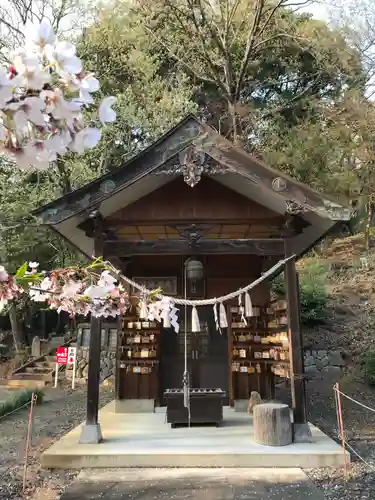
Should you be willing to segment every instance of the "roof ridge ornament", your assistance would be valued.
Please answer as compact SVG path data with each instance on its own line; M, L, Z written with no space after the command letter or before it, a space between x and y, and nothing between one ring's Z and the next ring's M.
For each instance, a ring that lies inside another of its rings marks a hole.
M172 166L162 165L153 172L154 175L183 175L184 181L188 186L193 187L199 183L203 175L216 175L228 172L228 168L218 163L213 163L205 152L201 151L194 146L190 145L178 153L178 162Z

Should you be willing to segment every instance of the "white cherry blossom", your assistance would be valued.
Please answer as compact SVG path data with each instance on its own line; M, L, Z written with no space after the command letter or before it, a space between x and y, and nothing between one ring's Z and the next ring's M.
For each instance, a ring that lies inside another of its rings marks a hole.
M78 282L70 281L67 283L63 285L62 291L63 295L68 298L73 297L79 293L82 289L82 282Z
M4 267L5 266L0 266L0 281L7 281L9 276Z
M45 148L42 141L37 141L35 142L30 142L23 147L18 150L14 152L14 159L19 167L25 170L30 169L32 166L41 170L45 170L49 168L51 162L56 160L56 155Z
M19 83L20 86L24 86L28 89L33 90L41 90L45 85L51 81L51 77L50 73L43 70L39 57L35 54L28 53L23 49L16 51L14 59L14 67L17 73L17 78L22 79Z
M48 21L43 20L24 48L17 49L13 56L11 65L7 68L0 68L0 151L15 160L18 166L25 169L31 167L46 169L59 155L63 156L70 151L80 153L96 146L101 138L101 131L95 125L110 123L116 119L116 114L112 107L116 100L113 96L105 98L100 105L96 107L96 116L90 112L90 125L82 114L84 106L96 106L92 94L100 89L100 83L93 74L84 72L82 62L76 54L76 48L72 43L57 41L51 25Z
M98 282L98 285L106 288L108 292L112 291L116 288L115 285L116 281L117 283L117 279L111 275L110 271L103 271L100 278Z
M44 145L49 151L62 156L67 152L68 145L71 141L71 137L69 131L67 131L67 135L62 133L60 134L54 134L44 141Z
M11 100L13 96L13 92L14 82L8 77L8 73L2 68L0 66L0 108L4 107L5 104Z
M91 74L87 74L80 82L80 97L82 101L86 104L91 104L95 101L94 100L91 95L91 93L98 91L100 89L100 85L98 80Z
M28 264L28 266L31 270L32 273L36 273L37 271L38 266L39 268L39 264L38 262L30 261Z
M108 294L108 292L107 287L103 286L96 285L92 285L85 290L84 295L92 299L98 299L105 298Z
M116 120L116 113L112 108L112 107L116 102L116 98L114 97L107 97L102 100L102 101L99 108L99 117L102 124L113 122Z
M46 90L41 92L40 95L41 100L45 103L45 109L46 113L50 114L57 120L68 120L73 118L77 112L81 112L80 111L81 104L76 101L69 101L65 99L62 90L58 88L52 90Z
M0 142L2 142L6 140L7 138L7 130L1 122L0 125Z
M66 42L59 42L54 46L49 45L45 47L45 52L50 63L62 77L67 73L76 74L80 73L82 70L82 62L76 55L76 49L74 45L70 43Z
M101 132L99 129L87 127L80 131L75 135L73 140L68 147L72 152L82 153L85 149L89 149L93 148L97 145L101 138Z
M34 46L37 51L43 52L47 45L52 45L55 43L56 37L51 24L48 20L43 20L40 25L38 29L32 36L30 41Z
M45 118L43 112L45 108L45 103L38 97L26 97L24 100L11 103L4 107L6 111L11 111L13 115L13 119L15 123L17 129L22 129L26 126L28 121L40 127L44 127L45 123Z

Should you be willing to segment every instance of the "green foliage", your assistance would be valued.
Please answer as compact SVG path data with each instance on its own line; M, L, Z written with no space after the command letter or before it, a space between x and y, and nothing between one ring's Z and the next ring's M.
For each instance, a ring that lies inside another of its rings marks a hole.
M37 397L36 403L39 404L43 402L44 396L44 391L40 389L36 388L37 389L26 389L22 392L18 392L14 395L0 404L0 419L13 412L19 409L24 408L27 403L31 402L33 392Z
M364 375L366 382L370 385L374 386L375 384L375 350L371 350L364 355L363 359L364 363L363 365Z
M328 270L326 266L317 260L312 259L309 263L303 267L299 274L300 294L300 302L301 324L310 327L324 322L326 316L326 312L328 296L325 284ZM277 296L285 297L285 293L284 274L280 274L274 281L272 285L272 292Z

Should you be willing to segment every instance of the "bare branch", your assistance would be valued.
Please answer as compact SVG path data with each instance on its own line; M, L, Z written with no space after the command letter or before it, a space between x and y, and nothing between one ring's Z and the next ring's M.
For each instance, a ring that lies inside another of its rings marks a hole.
M177 56L168 46L163 40L156 36L154 32L147 26L144 26L146 32L152 37L165 49L166 49L173 58L184 66L189 73L197 78L200 82L215 85L217 85L216 81L212 79L206 77L196 72L196 70L188 63L183 59Z
M255 38L256 33L259 27L261 18L265 4L265 0L257 0L254 16L253 23L248 36L245 52L243 57L239 74L236 84L235 93L235 99L239 99L242 84L246 69L248 65Z
M30 25L38 24L44 19L48 19L59 33L60 29L65 22L67 32L72 33L84 23L90 11L83 3L83 0L6 0L6 6L0 1L0 57L3 61L7 61L11 52L17 47L24 43L26 31Z

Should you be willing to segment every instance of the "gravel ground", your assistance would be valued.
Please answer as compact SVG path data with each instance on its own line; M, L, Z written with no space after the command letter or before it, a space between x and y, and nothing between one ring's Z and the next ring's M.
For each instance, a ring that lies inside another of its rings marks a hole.
M13 416L0 420L0 500L17 500L25 498L32 498L36 500L56 500L64 489L75 477L79 471L47 471L40 468L40 454L55 441L83 421L85 417L86 407L86 394L84 388L73 391L69 389L46 389L46 402L35 409L32 443L30 450L27 475L27 490L26 495L22 497L22 490L24 459L27 431L28 412L24 410L19 411ZM113 392L112 388L102 387L100 401L101 407L113 399Z
M375 413L368 410L342 397L343 416L346 439L349 444L370 466L366 465L352 453L352 462L349 467L348 474L345 480L344 470L328 469L308 470L306 472L316 485L322 489L327 500L346 500L375 499ZM309 419L330 436L337 441L337 422L334 397L331 383L324 384L318 383L308 383ZM340 381L340 390L344 393L371 408L375 408L375 390L362 383L361 378L353 374Z

